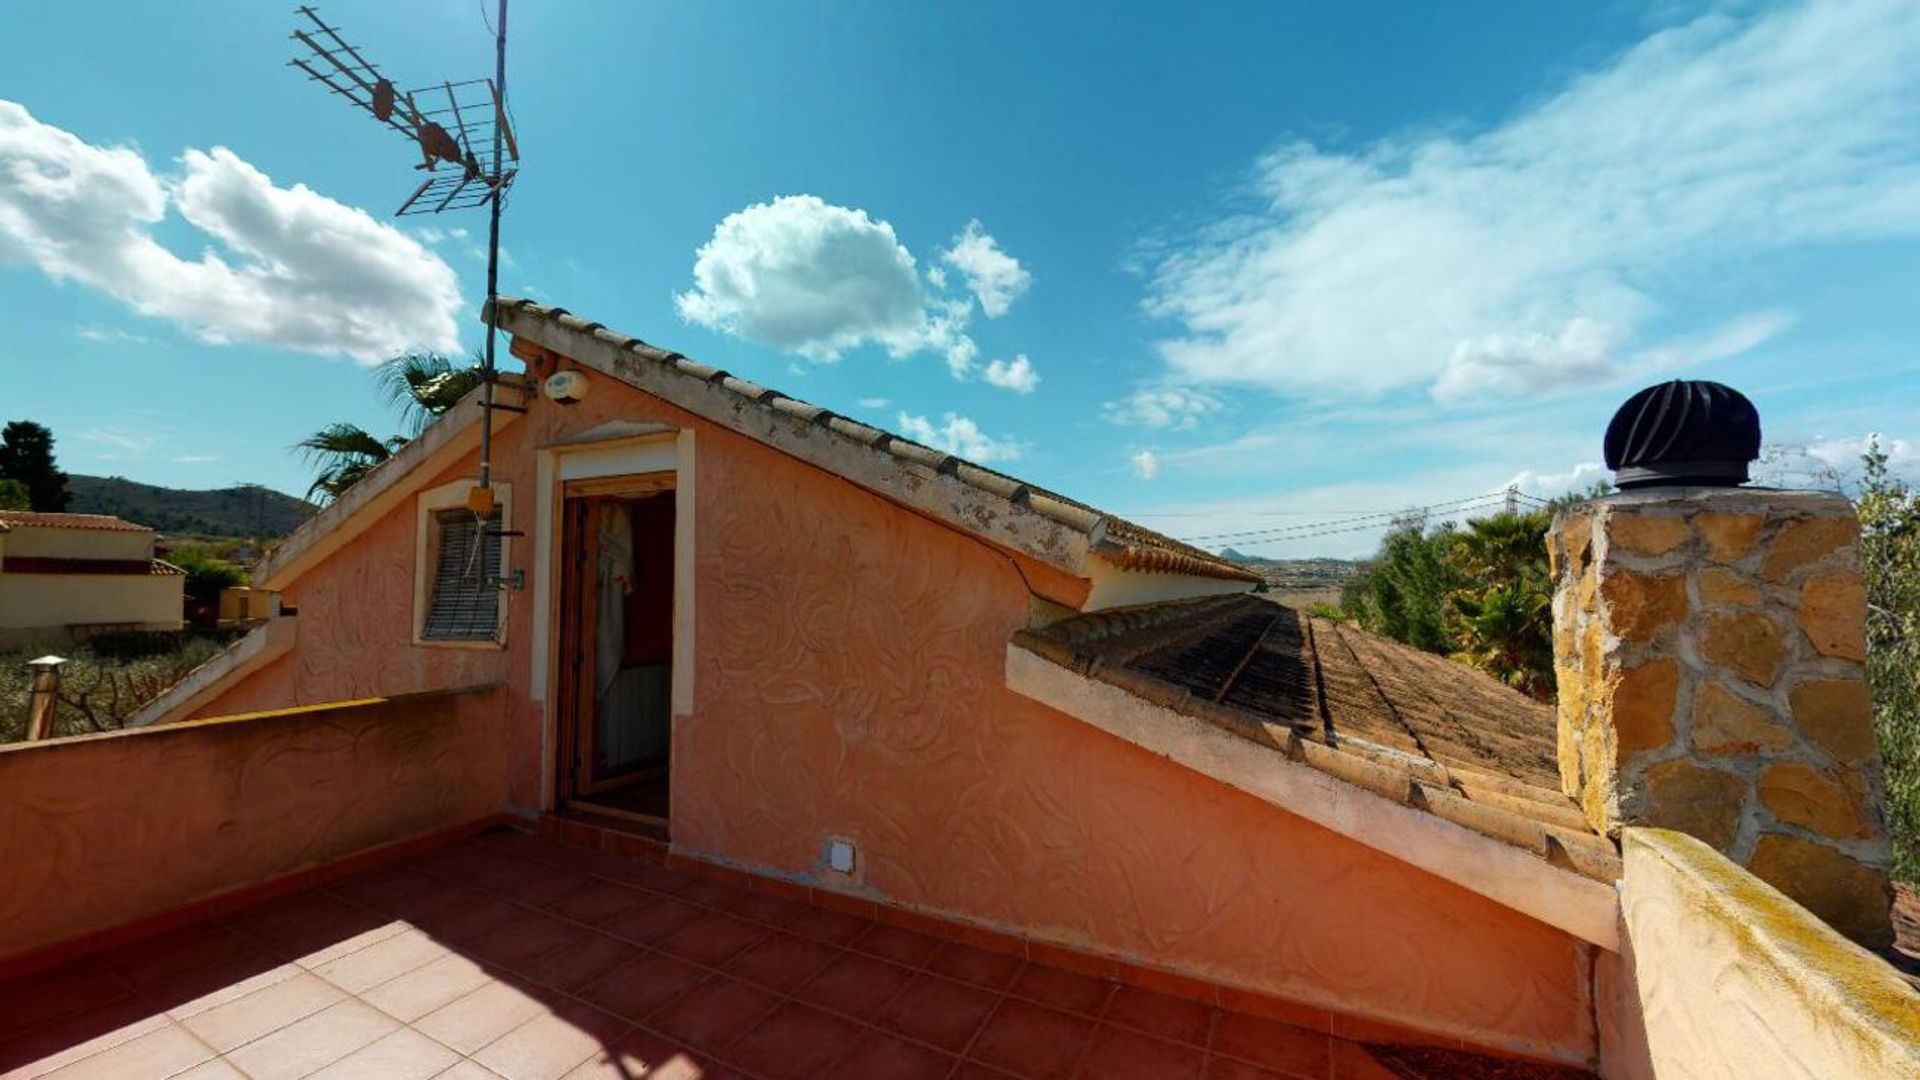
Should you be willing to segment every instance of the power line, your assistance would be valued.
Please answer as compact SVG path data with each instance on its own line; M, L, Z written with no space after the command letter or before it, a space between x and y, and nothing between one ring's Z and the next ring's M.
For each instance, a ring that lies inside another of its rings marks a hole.
M1371 512L1358 516L1291 526L1280 526L1249 530L1181 537L1184 542L1194 543L1299 531L1370 521L1388 520L1399 517L1428 513L1440 510L1463 510L1470 504L1502 499L1506 496L1504 491L1489 493L1422 506L1404 507L1393 510Z

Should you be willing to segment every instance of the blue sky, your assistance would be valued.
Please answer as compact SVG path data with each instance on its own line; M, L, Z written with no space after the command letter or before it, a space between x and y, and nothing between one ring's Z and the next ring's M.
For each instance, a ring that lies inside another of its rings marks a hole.
M1358 514L1464 499L1509 484L1546 495L1596 479L1599 435L1614 406L1640 384L1678 376L1723 379L1753 396L1791 474L1849 461L1868 432L1883 433L1906 468L1920 470L1920 6L1864 0L1826 4L1034 5L519 3L512 13L511 91L526 163L508 212L502 286L1185 536L1295 528L1246 549L1269 555L1358 554L1378 535ZM406 145L290 72L292 14L277 4L197 2L188 21L149 4L37 6L0 39L0 415L51 425L67 469L194 488L255 481L298 493L310 475L290 444L334 419L393 430L365 365L407 344L469 349L480 341L483 214L390 218L416 180ZM487 72L490 41L474 0L396 4L335 0L321 9L404 86Z

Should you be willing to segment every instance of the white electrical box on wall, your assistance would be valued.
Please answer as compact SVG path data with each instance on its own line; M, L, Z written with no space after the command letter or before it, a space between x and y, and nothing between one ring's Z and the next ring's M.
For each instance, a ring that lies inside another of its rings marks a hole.
M826 844L826 860L828 868L833 872L851 875L855 870L857 850L852 841L842 838L830 838Z

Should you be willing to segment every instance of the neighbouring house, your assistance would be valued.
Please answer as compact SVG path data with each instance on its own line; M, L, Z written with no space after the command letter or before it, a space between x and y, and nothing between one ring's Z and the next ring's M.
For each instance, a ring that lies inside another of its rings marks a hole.
M254 572L278 614L146 709L137 731L0 753L0 787L62 806L77 855L59 855L25 822L0 847L31 881L0 899L0 957L24 971L212 911L250 948L275 927L303 927L295 962L372 1012L494 1067L556 1042L622 1076L677 1050L765 1075L922 1075L848 1064L886 1038L935 1076L973 1060L1019 1075L1119 1075L1120 1064L1173 1076L1905 1075L1920 1064L1920 998L1887 963L1887 842L1860 670L1850 508L1831 496L1664 487L1590 505L1556 525L1558 714L1467 668L1250 595L1255 574L1102 511L529 301L501 300L501 324L530 377L503 382L491 434L492 510L470 510L482 417L478 391L277 547ZM499 964L539 993L475 982L465 991L527 1010L483 1040L457 1001L406 1013L374 983L451 950ZM146 793L73 788L73 777L151 776L159 760L170 815L136 846L109 831ZM378 961L354 962L311 923L365 935L364 912L406 920ZM493 820L541 833L419 856L422 846ZM418 856L272 909L247 915L258 898ZM124 887L79 909L50 903L95 879ZM564 404L537 391L566 372Z
M151 529L109 515L0 511L0 643L33 641L56 635L114 630L178 630L182 625L185 572L155 556L155 534Z

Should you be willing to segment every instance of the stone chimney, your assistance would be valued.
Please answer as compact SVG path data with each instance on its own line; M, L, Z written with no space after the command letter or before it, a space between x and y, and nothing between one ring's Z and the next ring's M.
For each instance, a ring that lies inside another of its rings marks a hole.
M1607 456L1623 490L1561 513L1548 540L1556 579L1554 607L1559 763L1563 786L1595 827L1616 838L1622 826L1656 826L1686 832L1708 843L1863 945L1878 949L1891 943L1888 841L1881 770L1864 676L1866 595L1857 560L1858 519L1841 495L1738 487L1759 445L1758 419L1744 397L1720 384L1675 382L1645 390L1624 406L1608 432Z

